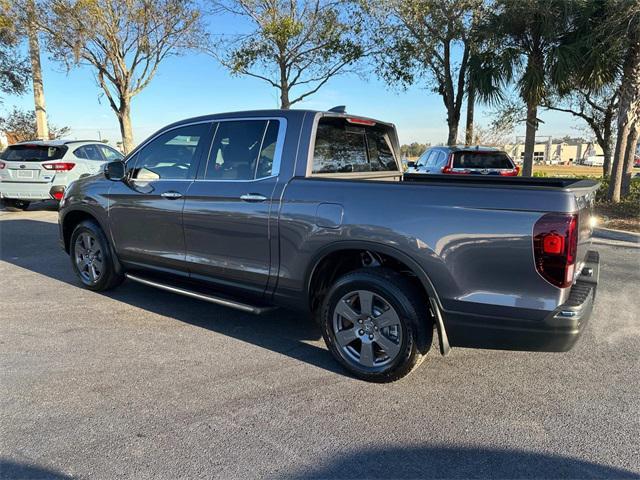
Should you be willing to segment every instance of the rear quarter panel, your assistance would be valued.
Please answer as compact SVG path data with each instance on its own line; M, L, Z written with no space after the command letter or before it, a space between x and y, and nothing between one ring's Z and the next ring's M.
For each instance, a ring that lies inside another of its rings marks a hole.
M330 179L296 178L286 187L279 217L280 243L280 271L276 296L283 300L305 297L309 276L317 259L317 252L343 248L350 242L369 245L374 249L379 245L415 260L434 286L438 302L445 311L504 317L518 317L525 321L541 319L563 301L568 293L549 284L535 270L532 247L532 225L547 211L574 211L576 207L573 195L550 189L507 189L470 186L425 185L387 181L357 181ZM319 203L330 203L343 206L342 222L335 226L317 217Z

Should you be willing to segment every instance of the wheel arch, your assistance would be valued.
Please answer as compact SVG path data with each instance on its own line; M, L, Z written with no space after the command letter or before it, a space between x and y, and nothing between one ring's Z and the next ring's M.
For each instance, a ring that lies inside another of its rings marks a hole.
M80 223L86 220L91 220L98 224L108 238L109 238L109 231L94 213L87 209L80 208L76 208L65 213L61 220L61 225L64 248L68 254L70 251L70 239L74 229Z
M314 284L317 280L317 276L321 271L323 264L333 257L337 257L342 252L369 252L383 255L407 267L419 281L422 288L427 294L429 298L433 298L441 309L441 303L437 292L434 285L429 276L419 264L408 255L401 251L393 247L375 242L365 241L339 241L331 244L321 249L314 257L305 277L305 291L310 303L313 292Z
M354 252L359 253L365 252L382 255L396 262L395 266L406 267L415 277L419 288L426 293L429 306L438 335L440 353L445 356L449 353L450 347L442 314L443 310L441 302L435 287L428 274L419 264L408 255L396 248L374 242L362 241L343 241L333 243L320 250L313 260L305 278L305 284L308 308L313 312L317 310L318 304L322 297L323 288L327 287L319 282L325 262L339 261L340 253L349 252L349 258L353 259ZM364 265L352 263L345 266L342 271L338 271L333 274L332 280L357 268L361 268ZM321 291L318 297L314 297L317 288Z

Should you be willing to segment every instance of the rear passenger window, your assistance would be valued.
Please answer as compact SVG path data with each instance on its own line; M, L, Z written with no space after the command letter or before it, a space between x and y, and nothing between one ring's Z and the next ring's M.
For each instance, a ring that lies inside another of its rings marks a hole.
M165 179L187 179L194 178L195 163L197 159L196 155L201 144L206 139L210 123L201 123L182 127L170 130L160 135L145 146L136 154L137 158L133 173L132 178L145 181L149 181Z
M278 173L273 171L279 128L279 120L233 120L218 122L215 132L204 177L210 180L251 180L268 177Z
M358 172L387 171L396 171L398 168L392 147L384 130L373 127L364 127L350 124L341 118L322 119L318 125L315 143L312 173L335 173Z
M99 145L98 147L107 161L116 161L121 160L123 159L123 155L119 152L115 150L114 149L103 145Z
M86 159L90 160L103 161L103 158L95 145L85 145L78 148L74 151L74 155L78 158Z
M444 152L440 151L439 154L435 164L435 167L440 168L444 167L446 165L447 161L447 156Z
M416 165L420 167L425 166L426 166L429 160L429 157L433 155L434 152L431 150L427 150L419 157L416 163Z

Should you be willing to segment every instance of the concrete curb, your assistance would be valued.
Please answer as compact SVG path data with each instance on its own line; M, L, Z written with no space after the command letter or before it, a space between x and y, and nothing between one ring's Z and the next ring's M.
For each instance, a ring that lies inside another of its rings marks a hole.
M603 228L595 228L593 235L594 238L598 238L617 241L622 242L626 242L638 245L640 245L640 234L637 233L619 230Z

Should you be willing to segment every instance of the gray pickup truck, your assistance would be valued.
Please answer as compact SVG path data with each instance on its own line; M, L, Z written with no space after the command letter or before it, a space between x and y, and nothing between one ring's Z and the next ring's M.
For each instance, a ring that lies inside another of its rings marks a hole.
M591 313L599 273L598 253L589 250L592 227L591 214L597 183L589 180L439 175L403 175L394 125L337 111L272 110L218 114L185 120L165 127L146 140L122 162L107 163L103 173L75 181L65 192L59 213L60 239L82 284L97 292L119 285L125 279L259 315L279 306L304 312L318 320L327 346L336 359L356 377L382 383L398 379L416 368L431 347L435 330L442 355L452 346L535 351L567 351L574 345Z

